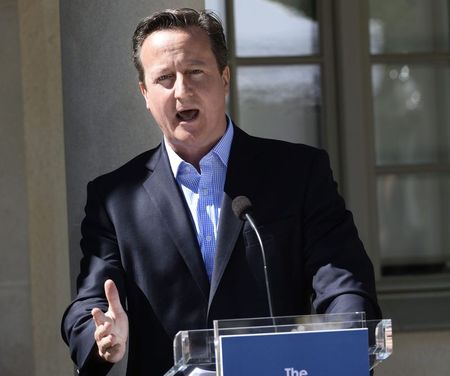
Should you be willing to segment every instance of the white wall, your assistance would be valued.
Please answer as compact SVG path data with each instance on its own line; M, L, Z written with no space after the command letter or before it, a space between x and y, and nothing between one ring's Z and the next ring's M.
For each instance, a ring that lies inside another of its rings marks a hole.
M0 150L0 260L0 305L1 309L0 334L0 374L14 376L32 373L33 358L22 354L32 354L31 335L31 313L28 238L28 218L25 161L25 145L23 123L21 82L19 32L17 5L15 0L7 0L0 3Z
M84 202L84 188L88 179L115 166L159 140L159 133L151 130L151 121L138 95L133 68L129 56L131 34L138 20L155 10L167 7L200 5L200 1L129 1L118 4L92 1L24 0L1 0L0 5L0 236L0 319L0 375L10 376L71 375L73 370L68 351L61 338L59 330L62 312L70 301L69 230L73 253L72 276L76 274L79 252L77 246L79 235L77 226ZM66 112L63 116L62 80L64 84ZM61 42L63 46L63 65L61 59ZM60 20L64 27L60 35Z

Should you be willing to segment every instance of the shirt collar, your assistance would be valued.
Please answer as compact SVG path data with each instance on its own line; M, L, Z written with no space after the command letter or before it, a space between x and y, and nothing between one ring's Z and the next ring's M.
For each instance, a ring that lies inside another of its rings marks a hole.
M225 167L227 167L234 131L231 119L226 115L227 121L227 128L224 134L217 144L203 157L200 163L210 155L213 154L217 155ZM181 165L186 162L175 152L167 141L166 137L164 135L164 145L167 151L168 156L172 172L174 177L176 178L178 174L180 166Z

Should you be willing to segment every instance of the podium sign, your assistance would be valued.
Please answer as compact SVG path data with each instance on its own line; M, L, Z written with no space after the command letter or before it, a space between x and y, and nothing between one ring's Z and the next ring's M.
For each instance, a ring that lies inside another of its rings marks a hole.
M365 314L361 312L350 313L260 318L251 318L214 321L214 329L182 331L177 334L174 340L174 365L164 376L341 376L368 376L370 371L390 356L393 350L392 323L390 319L378 320L365 320Z
M219 337L221 376L248 375L273 376L369 376L369 358L367 350L368 342L368 328L359 328L357 329L347 329L323 331L296 332L261 334L224 335Z

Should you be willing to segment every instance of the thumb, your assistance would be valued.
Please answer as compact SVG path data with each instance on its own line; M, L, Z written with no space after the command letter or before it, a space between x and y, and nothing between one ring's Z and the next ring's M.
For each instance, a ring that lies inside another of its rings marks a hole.
M113 313L117 313L115 314L121 313L124 311L120 301L119 293L115 284L111 279L107 279L109 280L106 280L104 285L105 293L108 303L109 307L109 310Z

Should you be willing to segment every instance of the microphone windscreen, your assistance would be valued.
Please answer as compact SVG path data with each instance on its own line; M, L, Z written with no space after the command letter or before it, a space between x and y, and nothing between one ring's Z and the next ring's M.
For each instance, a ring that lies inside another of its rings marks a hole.
M232 200L232 209L234 213L239 219L243 220L246 213L247 214L251 209L252 205L249 199L245 196L238 196Z

